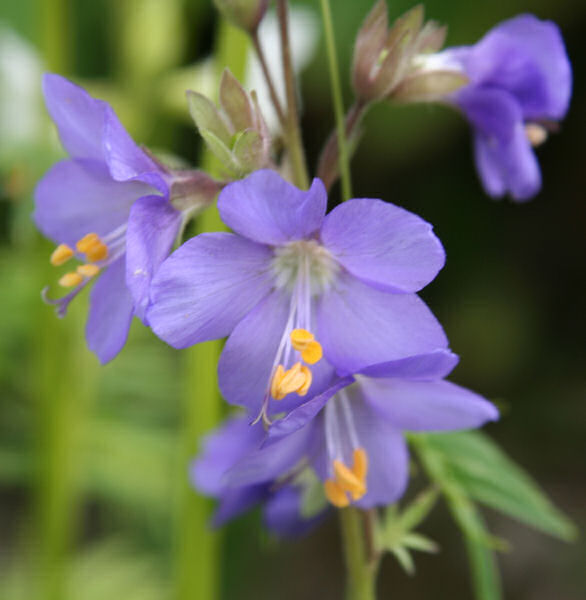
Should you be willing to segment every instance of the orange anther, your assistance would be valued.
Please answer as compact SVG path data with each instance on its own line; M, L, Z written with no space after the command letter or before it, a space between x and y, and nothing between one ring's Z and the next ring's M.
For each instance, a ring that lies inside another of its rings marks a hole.
M343 508L348 506L350 502L347 495L343 489L332 479L327 479L324 484L324 489L325 495L329 502L335 506L339 508Z
M303 361L309 364L314 364L321 360L323 353L321 345L316 341L312 333L304 329L299 328L292 330L290 337L291 343L294 349L300 352L302 357Z
M366 492L364 482L340 460L335 459L333 462L333 468L336 481L340 487L347 491L362 495Z
M359 479L364 482L368 471L368 457L366 451L362 448L356 448L353 453L353 462L352 471L356 476Z
M84 253L93 245L100 242L99 236L95 233L88 233L83 237L76 243L76 247L78 251Z
M78 273L74 272L70 272L62 276L59 280L59 284L64 287L73 287L79 285L83 281L83 277Z
M98 262L104 260L108 257L108 247L103 243L98 241L87 249L85 253L88 261L93 262Z
M302 386L297 389L296 392L299 396L305 396L310 388L312 381L312 374L310 370L307 366L303 365L301 367L301 373L305 376L305 380Z
M63 264L69 260L74 254L73 249L66 244L59 244L55 249L51 255L50 259L50 263L54 266L59 266Z
M89 278L93 277L99 273L100 267L94 264L86 264L78 266L76 270L78 274L82 275L84 277Z

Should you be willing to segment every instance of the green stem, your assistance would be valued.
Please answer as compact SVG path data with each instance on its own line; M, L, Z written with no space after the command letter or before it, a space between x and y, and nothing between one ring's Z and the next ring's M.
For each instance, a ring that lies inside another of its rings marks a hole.
M346 600L374 600L376 596L376 574L378 561L369 558L363 533L362 512L355 508L350 507L339 510L344 554L347 572Z
M289 38L288 23L288 5L287 0L277 0L277 10L280 27L280 32L282 51L283 69L285 80L287 103L286 128L287 132L287 144L290 154L294 183L302 189L308 189L309 181L300 127L297 103L297 94L294 69L293 68Z
M187 481L189 464L197 452L200 439L219 423L222 415L222 404L217 385L217 362L221 349L220 340L197 345L185 351L184 373L185 387L183 414L183 424L178 476L180 484L176 524L176 588L175 599L180 600L192 600L197 599L214 600L220 597L221 533L210 530L209 524L212 510L211 501L196 494ZM237 78L243 78L249 42L244 33L222 20L219 30L215 52L218 82L224 66L228 66ZM216 207L212 206L199 216L197 232L225 230ZM202 168L213 174L222 168L210 153L206 152L202 158Z
M349 160L349 154L347 144L342 92L339 73L333 24L329 0L320 0L326 43L335 115L339 150L339 166L341 177L342 201L348 200L352 194L351 178Z

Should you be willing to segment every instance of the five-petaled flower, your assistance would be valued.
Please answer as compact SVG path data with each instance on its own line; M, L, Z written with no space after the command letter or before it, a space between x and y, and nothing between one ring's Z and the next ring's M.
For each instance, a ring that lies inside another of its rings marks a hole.
M70 301L91 281L100 275L92 289L86 335L89 346L103 363L111 360L124 346L133 314L144 320L149 298L150 280L157 267L168 254L177 235L182 221L182 212L174 208L170 201L171 189L177 178L137 146L122 126L111 107L104 101L92 98L87 92L60 76L48 73L43 80L43 89L48 112L57 126L62 145L71 157L52 167L39 183L36 190L34 219L41 232L59 244L51 256L51 263L58 267L74 257L83 263L61 277L60 284L73 290L60 299L46 301L58 305L58 314L63 317Z
M541 175L538 162L532 147L540 144L546 139L549 128L564 117L568 109L572 85L571 67L560 31L556 23L540 20L531 14L523 14L504 22L491 29L476 45L449 48L429 59L429 68L451 68L463 71L471 82L447 99L459 107L473 126L476 166L486 192L493 197L501 197L508 193L516 200L525 200L534 196L541 188Z
M457 357L446 349L365 367L352 375L336 379L332 386L273 423L263 444L249 451L226 472L223 478L223 485L237 489L265 483L277 479L300 465L311 465L323 483L325 495L333 506L343 507L353 503L362 508L386 505L396 501L404 492L408 479L408 452L403 432L436 432L475 428L498 418L498 410L478 394L443 379L457 364Z
M444 263L444 252L430 225L412 213L377 199L351 199L326 215L327 194L321 181L316 179L308 191L302 191L281 178L276 172L264 169L226 187L219 195L218 206L221 218L235 233L206 233L189 240L163 263L152 281L152 304L147 314L154 332L174 347L183 348L206 340L229 336L219 363L219 384L226 401L246 407L252 416L262 416L267 425L271 415L297 407L311 388L312 396L327 387L335 371L351 374L364 366L447 347L447 341L441 326L415 293L433 279Z

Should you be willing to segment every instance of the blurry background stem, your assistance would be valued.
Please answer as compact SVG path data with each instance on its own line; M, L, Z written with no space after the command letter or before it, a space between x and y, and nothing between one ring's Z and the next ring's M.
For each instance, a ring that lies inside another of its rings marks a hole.
M349 155L346 137L346 128L344 115L343 100L339 72L336 50L334 30L329 0L320 0L326 44L330 77L332 95L334 107L339 151L339 166L341 178L342 197L342 201L348 200L352 196L351 187L351 181L349 161Z
M361 511L352 507L339 510L342 539L347 575L346 600L375 600L376 574L378 561L370 560L367 547L365 543Z
M307 189L309 184L304 147L301 133L297 99L297 90L290 46L288 20L288 0L277 0L277 11L279 23L282 50L283 70L285 81L287 103L286 126L287 145L289 152L293 173L294 184L303 189Z
M198 450L202 437L218 424L222 415L222 405L217 383L217 363L222 345L221 341L209 341L184 351L185 369L184 377L186 384L184 398L183 425L178 478L180 482L179 505L176 514L176 599L181 600L213 600L220 597L221 533L210 529L211 501L196 494L189 484L188 475L189 464ZM222 20L219 26L214 58L218 84L223 70L227 66L238 80L242 80L245 73L249 42L244 33ZM220 231L225 229L215 205L203 212L198 221L198 233L209 231ZM205 152L202 162L202 168L213 175L218 175L219 165L210 153Z
M39 297L35 331L34 352L31 357L32 393L36 407L36 471L37 475L33 532L38 563L37 597L43 600L62 600L66 595L67 570L70 547L78 527L78 519L81 502L80 477L83 471L83 454L80 447L89 404L94 393L98 369L97 361L84 346L83 321L87 306L83 297L72 304L70 313L66 319L58 320L53 309L42 304ZM48 69L64 74L70 70L69 58L72 54L69 32L69 3L64 0L42 0L39 4L42 42ZM49 264L50 246L42 242L37 262L41 267L37 270L39 290L48 283L56 280L56 272Z

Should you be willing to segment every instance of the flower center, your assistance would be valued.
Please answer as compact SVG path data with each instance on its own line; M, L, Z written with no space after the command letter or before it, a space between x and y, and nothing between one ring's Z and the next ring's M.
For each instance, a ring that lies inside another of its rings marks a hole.
M306 279L309 287L309 294L313 296L318 295L328 290L340 268L337 262L326 248L314 240L299 240L285 245L276 249L272 265L276 281L276 287L294 292L300 278Z
M60 266L68 262L74 257L84 262L78 265L75 270L65 273L59 280L59 285L66 288L73 288L71 292L65 296L55 300L50 299L46 296L47 288L42 292L46 303L57 305L58 315L64 317L69 303L99 272L120 257L125 252L125 237L127 224L125 223L104 237L100 237L97 233L91 232L85 235L75 243L75 249L64 243L59 244L51 254L50 263L54 266Z
M322 347L312 334L313 296L321 292L330 285L338 266L327 250L314 241L296 241L276 250L273 265L277 288L282 289L290 294L289 314L277 348L259 415L255 421L262 419L266 427L271 424L269 417L269 404L271 399L278 401L293 393L304 397L309 391L313 378L312 372L309 366L317 363L323 356Z
M368 472L368 456L364 448L360 445L348 397L343 390L327 402L325 410L325 426L326 444L330 468L330 476L324 483L324 492L330 503L339 508L345 507L363 497L367 491L366 477Z

